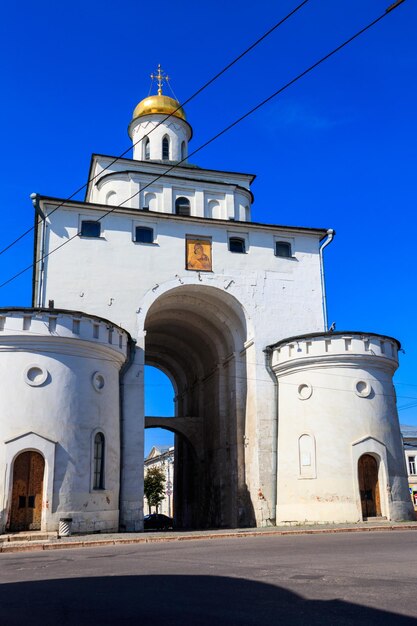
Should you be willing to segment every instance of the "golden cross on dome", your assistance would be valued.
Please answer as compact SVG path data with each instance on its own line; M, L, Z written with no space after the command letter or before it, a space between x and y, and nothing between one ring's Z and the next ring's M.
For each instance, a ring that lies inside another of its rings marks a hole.
M161 65L159 63L158 65L158 69L157 74L151 74L150 76L152 80L156 79L157 80L158 88L158 95L162 95L162 87L164 79L167 83L169 80L169 76L161 69Z

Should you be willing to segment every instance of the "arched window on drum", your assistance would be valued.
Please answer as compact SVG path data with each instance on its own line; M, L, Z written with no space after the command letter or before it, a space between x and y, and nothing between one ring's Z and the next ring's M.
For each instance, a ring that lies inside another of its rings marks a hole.
M104 468L105 470L105 438L103 432L97 432L94 437L94 447L93 470L93 490L100 490L104 489L105 483Z
M150 142L149 137L146 136L143 141L143 156L144 160L150 160Z
M165 160L169 160L170 158L170 143L169 136L165 135L162 140L162 159Z

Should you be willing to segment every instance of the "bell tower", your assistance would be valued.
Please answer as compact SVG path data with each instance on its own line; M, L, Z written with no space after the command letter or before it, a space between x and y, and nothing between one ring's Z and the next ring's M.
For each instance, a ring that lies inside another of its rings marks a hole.
M139 102L134 111L128 130L129 135L133 143L133 159L143 161L154 161L162 163L186 162L188 151L188 143L192 136L192 128L186 120L185 113L180 104L176 99L163 94L163 84L169 84L169 77L158 64L157 72L151 74L151 79L157 83L157 95L151 95Z

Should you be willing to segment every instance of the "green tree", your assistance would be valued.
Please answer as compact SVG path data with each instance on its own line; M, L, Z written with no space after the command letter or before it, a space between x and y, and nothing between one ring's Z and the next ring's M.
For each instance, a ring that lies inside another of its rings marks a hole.
M166 480L164 473L159 467L153 467L148 470L144 478L144 494L147 500L149 508L149 513L151 513L151 507L154 506L157 512L159 504L161 503L165 495L165 488L164 484Z

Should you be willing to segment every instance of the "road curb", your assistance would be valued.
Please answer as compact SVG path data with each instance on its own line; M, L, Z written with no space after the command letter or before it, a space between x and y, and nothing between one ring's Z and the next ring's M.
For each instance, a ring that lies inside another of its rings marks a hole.
M403 525L371 526L367 527L350 527L315 529L298 529L258 531L254 530L217 533L185 534L170 536L164 536L118 537L111 539L97 539L85 540L79 539L60 541L46 541L40 542L32 541L24 545L20 542L3 544L0 547L0 553L9 553L51 550L102 547L133 544L168 543L186 541L194 541L237 538L283 536L347 533L374 532L417 530L417 524L405 524Z

